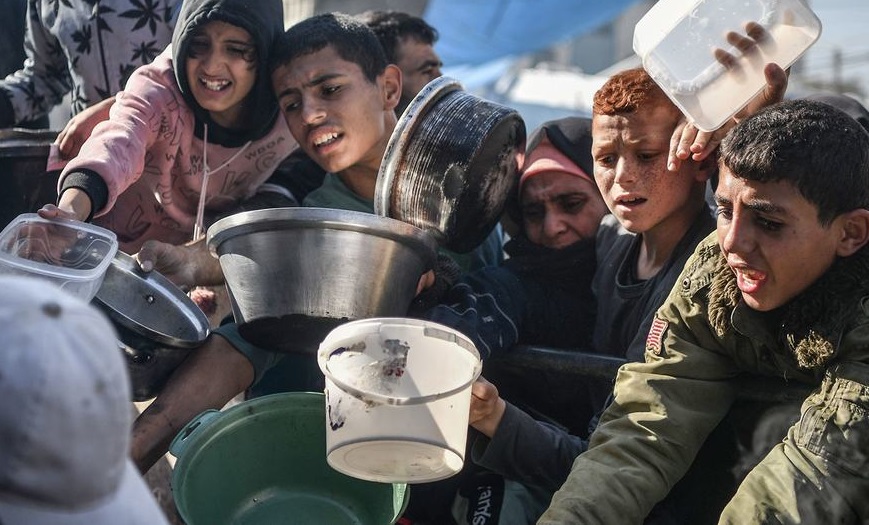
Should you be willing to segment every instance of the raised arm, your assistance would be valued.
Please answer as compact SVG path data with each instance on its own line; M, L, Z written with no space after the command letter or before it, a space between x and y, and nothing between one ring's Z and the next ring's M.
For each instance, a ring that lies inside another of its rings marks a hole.
M587 448L587 442L579 437L571 435L564 429L537 420L501 398L496 387L481 377L473 386L469 424L483 435L476 438L472 444L471 453L473 460L478 464L509 479L555 491L560 487L567 477L574 459Z
M653 506L667 495L674 484L684 475L707 436L729 409L735 396L731 379L739 373L730 357L719 351L717 340L706 324L699 309L675 289L659 312L653 333L660 333L660 344L652 344L646 351L646 362L625 364L618 372L615 387L615 401L603 415L601 423L591 437L590 449L578 457L566 482L554 496L549 508L538 523L545 524L581 523L586 524L641 523Z
M690 158L696 161L703 160L716 149L728 131L740 121L763 108L783 100L788 84L788 73L774 63L765 64L764 70L766 85L763 90L719 129L712 131L700 131L695 125L684 118L676 128L671 138L671 144L668 160L668 170L677 171L681 162ZM742 32L732 31L727 34L727 42L746 55L756 51L759 43L770 37L768 33L759 23L749 21ZM722 49L714 49L713 54L716 60L728 68L732 67L737 59Z
M141 472L147 472L155 462L167 452L172 439L182 428L198 414L208 409L220 409L230 400L250 385L254 378L254 370L250 361L221 336L211 335L204 345L192 351L190 355L173 374L162 391L134 423L131 447L131 457Z

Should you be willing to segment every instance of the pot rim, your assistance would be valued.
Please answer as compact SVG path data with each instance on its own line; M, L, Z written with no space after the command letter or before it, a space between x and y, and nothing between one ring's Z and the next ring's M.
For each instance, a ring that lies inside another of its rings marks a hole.
M428 268L433 267L436 258L437 242L429 233L415 226L398 220L362 212L329 208L303 207L286 207L255 210L235 214L215 222L207 231L207 243L210 253L217 258L221 255L220 246L229 239L239 236L264 231L275 231L292 229L343 230L371 234L410 246L422 255Z
M465 92L461 84L453 78L442 76L430 81L412 101L399 119L389 139L377 177L374 198L375 214L406 222L424 230L435 237L441 247L460 253L469 252L485 240L499 219L510 190L518 166L515 157L509 160L504 153L524 149L525 127L520 115L512 108Z
M172 475L172 483L174 488L181 490L184 495L177 502L182 517L189 518L190 510L187 497L183 490L183 481L191 469L196 467L198 462L209 453L209 449L213 444L270 416L278 415L284 417L315 412L325 425L325 396L323 392L282 392L263 396L248 400L222 411L207 410L194 417L178 433L171 442L169 452L176 457L176 463ZM400 507L393 507L395 520L405 512L410 497L408 484L403 482L385 483L392 487L393 497L400 497ZM353 483L368 484L363 480L353 479Z
M399 168L400 153L407 150L407 145L424 116L428 114L431 107L449 93L463 89L462 85L455 79L445 76L441 76L431 81L421 90L407 107L399 119L387 145L376 181L374 201L374 211L376 215L384 217L390 216L390 199L395 181Z

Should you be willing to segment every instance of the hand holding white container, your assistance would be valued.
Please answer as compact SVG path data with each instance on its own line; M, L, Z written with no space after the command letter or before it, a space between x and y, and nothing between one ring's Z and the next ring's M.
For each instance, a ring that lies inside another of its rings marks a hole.
M433 481L455 475L463 466L467 436L472 383L479 377L482 365L478 352L471 341L456 330L433 322L401 318L375 318L346 323L332 330L319 347L318 361L326 379L326 441L327 461L331 467L347 475L372 481L395 483L416 483Z
M704 131L712 131L720 127L765 87L764 66L770 62L787 69L820 37L821 22L803 0L659 0L635 26L633 49L641 57L644 68L669 97L698 128Z
M106 272L118 249L116 235L111 231L88 223L64 219L46 220L33 213L26 213L18 216L0 232L0 273L35 276L50 281L66 291L87 301L91 300L100 288Z

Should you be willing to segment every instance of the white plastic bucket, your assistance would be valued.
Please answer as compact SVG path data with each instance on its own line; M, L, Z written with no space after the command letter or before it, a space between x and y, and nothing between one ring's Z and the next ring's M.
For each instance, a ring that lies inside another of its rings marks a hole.
M457 473L463 466L472 384L480 374L482 364L478 352L471 341L456 330L433 322L402 318L375 318L346 323L331 331L318 348L318 362L325 376L326 414L326 460L332 468L356 478L389 483L421 483L446 478Z

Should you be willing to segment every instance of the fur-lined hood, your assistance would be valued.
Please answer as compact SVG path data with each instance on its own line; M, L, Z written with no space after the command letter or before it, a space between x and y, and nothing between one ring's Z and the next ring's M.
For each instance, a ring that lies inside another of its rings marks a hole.
M785 340L801 368L812 369L824 366L835 355L844 332L854 326L856 318L862 313L861 300L869 294L869 247L865 247L852 256L838 259L829 271L805 291L782 308L782 322L779 336ZM709 302L708 311L710 325L718 336L723 336L732 325L731 317L741 298L734 273L729 267L717 244L707 240L698 253L698 259L709 261L714 257L714 268L709 286L708 298Z

